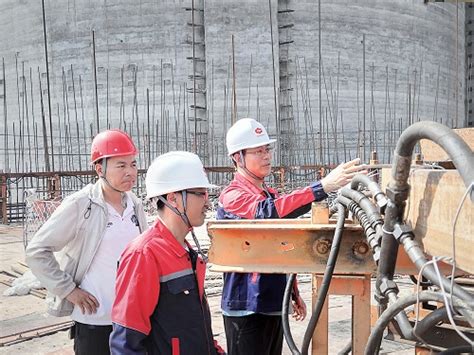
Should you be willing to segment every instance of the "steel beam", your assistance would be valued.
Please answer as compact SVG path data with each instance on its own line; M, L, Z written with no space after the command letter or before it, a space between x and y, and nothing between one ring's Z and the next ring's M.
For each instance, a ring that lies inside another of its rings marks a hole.
M208 221L208 231L211 241L209 256L213 271L228 272L299 273L324 273L335 228L335 224L313 224L310 219L283 220L248 220L226 221ZM353 224L346 224L344 231L338 259L335 269L336 274L369 274L376 271L376 266L361 227ZM404 252L400 250L397 260L397 272L405 274L417 274L416 270Z

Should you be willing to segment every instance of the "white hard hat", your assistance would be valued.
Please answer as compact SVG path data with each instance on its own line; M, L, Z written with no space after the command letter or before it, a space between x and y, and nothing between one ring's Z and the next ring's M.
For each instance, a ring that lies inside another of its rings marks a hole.
M147 198L161 196L171 192L175 192L193 188L214 188L218 186L210 184L205 172L203 165L199 157L195 154L183 151L173 151L164 154L158 157L152 162L147 171L145 182L147 194Z
M270 139L265 128L262 124L251 118L242 118L235 123L228 131L226 137L226 143L229 156L244 149L260 147L261 146L267 145L276 141L275 139Z

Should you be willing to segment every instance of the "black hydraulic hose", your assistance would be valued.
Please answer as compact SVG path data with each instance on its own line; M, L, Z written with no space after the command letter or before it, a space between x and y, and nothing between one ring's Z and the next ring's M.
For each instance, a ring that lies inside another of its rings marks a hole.
M472 346L468 345L460 345L462 346L458 346L447 349L438 353L438 355L453 355L468 354L472 354L474 353L474 349Z
M380 187L379 184L367 176L362 174L357 174L359 175L354 176L351 182L350 189L357 190L359 185L363 185L370 191L371 195L375 200L379 206L379 207L383 208L387 203L387 199Z
M297 347L290 330L289 321L289 308L292 290L294 281L296 277L296 274L291 274L288 279L285 289L283 301L282 312L282 321L283 333L286 341L290 350L293 355L301 355L301 353Z
M318 293L318 297L315 308L307 328L305 335L310 333L309 340L311 340L315 328L320 315L321 310L327 295L327 293L332 276L339 250L345 218L345 208L341 204L337 203L338 211L338 219L333 241L330 252L321 288ZM301 355L293 338L289 324L289 308L292 289L296 274L291 274L288 278L284 293L282 309L282 324L284 336L290 350L293 355ZM305 344L303 341L303 354L305 354L304 350ZM306 355L308 350L306 349Z
M341 190L341 195L343 203L349 206L349 208L354 214L364 228L369 244L374 252L374 260L378 263L380 255L380 250L378 246L378 239L375 230L373 229L369 232L367 224L374 228L374 227L378 227L381 233L382 225L382 218L371 201L361 192L345 188ZM403 338L408 339L413 339L412 327L405 313L401 312L395 316L396 321L400 329ZM392 300L397 298L398 289L392 289L387 292L386 296L390 296ZM351 199L350 202L343 198ZM369 223L366 222L368 218Z
M414 147L419 140L424 139L430 140L437 144L446 152L453 162L463 180L467 188L474 180L474 155L470 147L451 129L441 124L430 121L422 121L417 123L413 124L403 131L399 138L394 154L394 159L392 171L392 180L389 185L395 189L404 189L408 186L407 182L410 170L406 168L406 160L408 160L408 168L410 165ZM471 200L473 195L471 194Z
M383 235L381 239L380 256L377 272L376 289L379 295L385 297L380 290L382 283L393 279L398 252L399 244L390 231L392 232L397 221L402 219L405 202L403 202L399 208L393 201L389 199L385 212L385 219L383 227ZM401 209L402 214L398 214Z
M341 203L342 204L348 208L351 203L353 203L353 201L349 198L346 197L342 195L339 195L336 200L336 203L332 206L334 206L334 212L338 211L337 210L338 205L337 202Z
M404 311L405 308L418 302L423 302L434 301L444 303L444 298L442 294L438 292L426 291L422 291L417 294L412 294L399 298L396 302L392 304L382 313L374 326L368 339L365 351L365 355L372 355L377 353L377 348L381 341L384 330L388 324L399 312ZM454 296L453 295L452 302L454 308L468 308L465 302Z
M448 316L446 307L442 307L437 309L430 313L421 320L413 330L413 334L420 339L427 331L432 330L432 326L433 327L442 321L448 320Z
M321 286L318 292L318 296L307 328L304 335L302 347L302 354L307 355L308 353L309 347L313 334L321 313L322 308L324 304L333 274L340 248L344 226L345 218L345 208L342 204L338 203L338 217L333 239L328 259Z
M368 242L373 251L374 260L378 263L380 251L379 240L381 236L381 226L377 225L377 229L373 229L365 212L355 202L344 196L340 195L337 200L345 206L349 210L350 210L359 222L363 229ZM379 232L376 232L378 228Z
M383 220L379 212L374 204L362 193L358 191L347 188L343 188L341 191L341 195L348 198L352 200L363 209L369 219L373 228L376 225L383 225Z
M384 282L393 280L399 244L392 234L396 224L403 224L403 217L409 190L408 180L414 146L421 139L428 139L440 145L448 154L457 168L466 186L470 186L474 179L474 155L468 145L453 131L447 127L437 123L424 121L413 124L400 135L394 154L394 160L391 174L392 178L387 189L387 195L389 199L385 211L384 231L381 246L380 262L378 266L376 288L380 294L380 286ZM474 192L471 192L471 200L474 200Z

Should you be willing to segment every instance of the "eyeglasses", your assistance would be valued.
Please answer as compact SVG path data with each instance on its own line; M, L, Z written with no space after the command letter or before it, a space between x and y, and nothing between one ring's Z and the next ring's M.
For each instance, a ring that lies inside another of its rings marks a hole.
M248 154L253 154L257 156L258 157L262 157L266 155L268 155L272 153L273 148L269 146L265 147L263 147L258 149L258 150L253 151L245 150L245 153Z
M207 198L208 196L208 192L206 191L204 192L188 190L185 190L188 194L197 195L195 196Z

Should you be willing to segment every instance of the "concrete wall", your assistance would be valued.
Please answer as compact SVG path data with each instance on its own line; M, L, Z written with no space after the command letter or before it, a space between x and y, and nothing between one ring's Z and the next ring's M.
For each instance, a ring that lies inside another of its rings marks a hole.
M166 151L165 147L185 149L182 136L171 144L170 139L177 136L176 129L181 133L184 120L187 116L185 100L185 86L192 71L192 63L186 59L190 52L189 40L191 31L187 25L190 14L184 8L188 1L141 1L134 3L118 0L104 1L75 0L66 2L46 0L45 4L51 92L54 145L60 140L66 144L66 124L70 125L72 148L56 147L56 168L69 169L60 157L71 150L83 154L82 167L87 165L87 153L93 134L108 127L121 127L134 136L142 148L143 159L147 158L149 144L154 151ZM15 120L25 122L26 109L22 100L18 103L16 85L16 61L20 69L18 76L21 96L22 78L21 68L24 64L27 73L32 68L32 78L25 74L25 83L29 95L26 100L35 99L36 122L40 119L38 67L41 76L47 124L49 120L41 2L28 0L23 2L7 1L1 2L0 47L5 60L8 109L9 148L13 146L11 121ZM95 36L96 81L94 76L92 34L94 30ZM148 116L153 136L150 145L143 131L148 129ZM97 121L95 90L97 81L98 115ZM76 129L78 125L81 138L78 148ZM32 84L33 98L29 93ZM177 120L175 127L174 116Z
M275 98L273 80L272 47L270 26L269 5L267 1L206 1L205 8L206 38L206 55L208 86L208 99L209 113L215 128L215 134L222 139L227 130L237 118L252 117L262 122L267 128L270 134L276 134ZM278 36L276 16L277 0L271 0L274 40L275 78L278 87ZM233 58L235 66L235 77L236 117L233 117ZM225 147L221 145L219 152L225 154ZM232 51L232 35L234 35L234 55ZM226 158L223 163L228 163Z
M229 164L225 154L224 136L233 119L251 116L266 124L272 136L278 136L281 150L276 152L277 161L288 164L332 163L360 155L368 160L369 150L377 149L385 161L390 160L390 151L400 131L410 123L421 119L436 120L452 126L465 126L465 37L464 4L432 3L410 0L392 2L371 0L347 1L321 1L321 24L319 20L317 1L257 0L235 1L195 0L195 25L195 52L195 66L193 71L192 49L191 0L170 0L129 2L122 0L73 0L67 1L45 0L51 93L55 169L85 168L90 139L97 131L95 88L97 83L99 130L108 126L126 128L140 144L142 166L146 168L150 158L170 149L196 149L210 165ZM38 72L42 83L46 123L49 119L47 99L41 2L30 0L5 0L0 3L0 52L5 62L7 94L5 99L0 84L0 145L0 166L14 170L43 170L41 109ZM17 163L12 155L14 143L17 150L38 146L38 158L17 158ZM236 114L233 118L232 34L234 42ZM96 81L92 59L92 34L95 30ZM363 81L364 71L362 38L365 34L365 116ZM193 77L196 73L196 113L194 109ZM273 57L270 27L270 6L273 26ZM321 63L319 59L319 24L321 28ZM7 124L5 132L4 100L6 102ZM82 158L69 158L71 153L80 154ZM4 154L7 143L9 154Z

